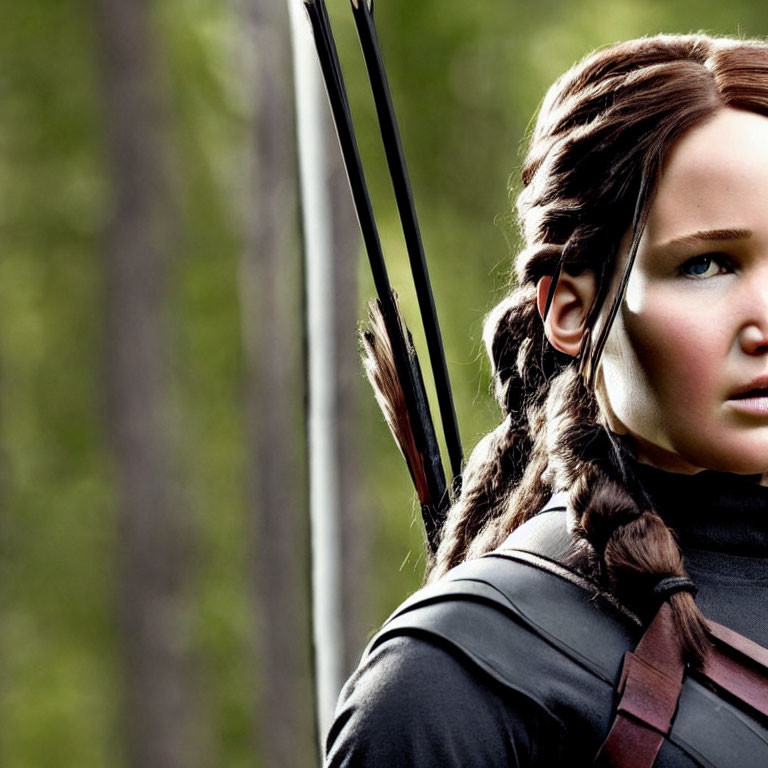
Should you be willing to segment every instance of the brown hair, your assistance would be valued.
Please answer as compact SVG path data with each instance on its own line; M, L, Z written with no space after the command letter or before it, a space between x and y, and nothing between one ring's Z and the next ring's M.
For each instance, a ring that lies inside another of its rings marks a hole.
M579 360L559 353L547 342L536 302L536 284L542 276L591 270L597 276L598 298L587 321L590 332L606 298L624 233L632 226L636 246L659 170L672 145L684 132L704 122L725 105L768 115L768 44L702 35L664 35L621 43L593 53L557 80L546 96L534 127L522 172L523 189L516 205L526 247L516 260L516 288L489 314L484 335L493 367L496 396L506 418L478 444L467 463L461 496L450 510L431 576L435 578L457 563L496 548L513 529L537 513L553 492L569 490L574 519L574 534L598 583L632 608L646 601L653 585L660 577L684 575L684 563L676 542L627 467L633 456L630 442L608 431L588 378L582 375L586 358L597 365L599 353L587 332ZM691 661L700 661L705 653L705 623L690 594L679 592L669 600ZM619 289L612 301L616 307L623 297Z

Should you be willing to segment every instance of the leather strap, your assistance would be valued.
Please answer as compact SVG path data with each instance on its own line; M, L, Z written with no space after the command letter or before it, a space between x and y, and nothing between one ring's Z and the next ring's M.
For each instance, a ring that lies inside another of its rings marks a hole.
M711 636L716 642L724 645L734 650L756 665L762 668L768 676L768 650L751 640L729 628L708 619L709 628Z
M736 632L714 622L710 622L710 633L714 643L707 657L702 674L712 683L722 691L738 700L764 718L768 718L768 650Z
M708 621L712 645L703 669L695 675L709 687L720 691L726 698L730 698L751 713L768 721L768 650L738 633L713 621ZM551 520L567 508L567 498L561 494L553 497L538 516L512 534L507 543L516 548L540 553L556 562L565 562L573 539L561 521L553 534ZM648 729L637 724L644 721L651 730L663 730L657 722L654 726L652 716L635 718L627 711L614 724L616 732L612 739L610 733L602 750L606 754L625 739L630 739L622 750L640 755L650 754L647 748L634 749L633 740L642 738L642 742L662 743L660 736L647 736ZM626 654L619 689L621 695L626 689L625 679L635 680L655 673L639 672L636 658L639 654L647 661L642 640L634 654ZM670 620L657 616L660 628L663 623L668 634L670 647L675 644L676 631ZM664 652L660 652L650 666L657 670L664 661ZM639 765L652 765L653 759L638 757ZM625 762L606 763L617 766L632 765L625 756ZM665 602L662 616L672 616ZM635 699L629 697L627 703Z
M676 711L684 676L685 666L681 647L673 624L671 608L664 602L634 651L628 651L625 655L618 689L620 696L615 720L595 760L595 765L601 768L651 768L669 730Z
M594 763L599 768L652 768L665 737L669 732L677 707L685 671L685 665L669 605L664 602L634 652L625 654L618 690L620 698L614 723ZM700 675L761 717L768 718L768 687L766 683L768 668L768 651L739 634L714 622L710 622L710 633L713 643Z

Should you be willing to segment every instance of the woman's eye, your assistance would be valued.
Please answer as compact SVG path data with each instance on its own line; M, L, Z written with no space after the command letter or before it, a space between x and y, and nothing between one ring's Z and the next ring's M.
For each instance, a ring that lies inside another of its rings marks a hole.
M725 273L729 270L723 256L715 254L697 256L688 260L680 268L680 273L685 276L696 278L706 278Z

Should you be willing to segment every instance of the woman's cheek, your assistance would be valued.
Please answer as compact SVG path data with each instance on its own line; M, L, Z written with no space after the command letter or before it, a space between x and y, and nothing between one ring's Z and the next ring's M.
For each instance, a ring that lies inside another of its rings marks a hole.
M691 315L684 305L678 304L677 312L671 303L636 316L628 329L633 347L658 410L656 415L657 427L664 430L676 423L676 429L685 429L685 422L690 422L699 428L706 423L719 392L720 370L724 362L719 353L721 344L715 323L691 322Z

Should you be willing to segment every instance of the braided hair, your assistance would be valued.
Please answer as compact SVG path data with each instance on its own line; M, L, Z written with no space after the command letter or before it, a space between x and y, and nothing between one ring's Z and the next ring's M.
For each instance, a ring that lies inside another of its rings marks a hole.
M631 230L635 249L660 170L674 141L727 105L768 116L768 44L698 34L644 38L614 45L591 54L556 81L542 102L522 171L523 188L516 205L525 247L516 259L516 287L487 317L484 339L492 362L496 396L504 416L500 425L480 441L467 462L461 495L449 512L430 578L436 578L455 565L497 547L514 528L537 513L553 492L569 491L574 538L597 584L640 614L659 578L685 575L683 559L674 537L628 469L633 458L631 438L611 433L586 370L600 361L592 341L597 316L614 290L614 306L623 299L614 279L623 235ZM556 283L561 270L576 275L588 270L595 275L598 295L587 320L587 331L577 360L556 350L547 341L537 305L537 283L547 275ZM681 591L668 598L689 660L699 663L706 652L705 623L691 595Z

